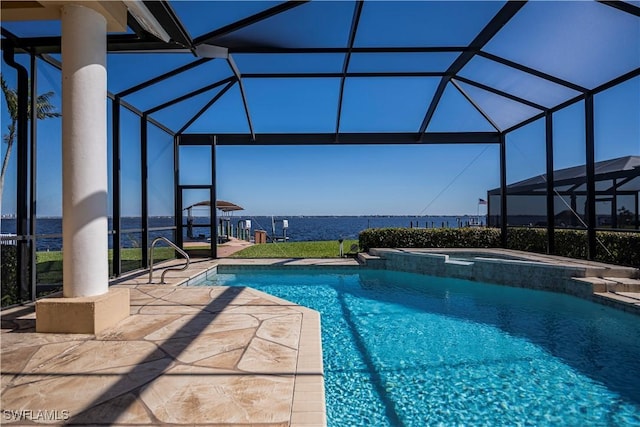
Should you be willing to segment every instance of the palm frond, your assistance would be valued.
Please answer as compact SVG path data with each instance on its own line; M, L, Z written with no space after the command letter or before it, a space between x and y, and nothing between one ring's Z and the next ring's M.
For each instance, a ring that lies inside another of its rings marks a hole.
M17 106L17 92L13 89L9 88L3 76L0 75L0 83L5 99L10 117L13 120L17 120L18 107Z
M55 95L54 92L47 92L40 95L36 98L36 115L38 119L53 118L62 116L57 110L55 106L51 102L51 98Z
M62 115L56 110L56 106L52 104L52 99L55 95L54 91L49 91L36 97L36 115L37 119L56 118ZM18 112L18 99L16 90L9 88L3 76L0 75L0 83L6 100L7 106L11 120L17 120ZM31 103L28 104L28 113L30 117Z

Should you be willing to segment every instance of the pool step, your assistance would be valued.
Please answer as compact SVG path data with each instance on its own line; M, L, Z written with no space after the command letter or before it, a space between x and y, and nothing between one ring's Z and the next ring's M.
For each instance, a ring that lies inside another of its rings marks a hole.
M573 278L572 280L578 283L592 285L594 293L613 292L625 292L640 293L640 280L638 279L614 277L584 277L580 278Z
M593 299L598 302L612 307L636 314L640 315L640 293L622 292L597 292L593 294Z
M623 310L640 314L640 280L631 278L609 277L597 278L599 277L588 277L584 278L573 278L573 281L577 284L592 286L593 292L593 299L601 303L618 308Z
M357 257L357 261L362 265L365 265L370 268L380 268L384 269L385 265L385 260L379 256L372 255L368 253L364 252L360 252Z
M603 264L593 263L593 265L585 266L584 274L587 277L595 276L596 277L608 278L612 280L635 278L639 278L639 270L631 267L617 266Z
M640 280L631 278L609 277L602 278L614 283L611 289L606 289L609 291L613 291L618 292L622 291L625 292L640 293Z

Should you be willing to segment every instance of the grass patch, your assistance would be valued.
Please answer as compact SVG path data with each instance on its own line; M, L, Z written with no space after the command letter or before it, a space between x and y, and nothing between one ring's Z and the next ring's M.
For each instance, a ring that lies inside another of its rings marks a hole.
M55 284L62 283L63 266L62 268L63 256L62 251L42 251L36 253L37 283ZM141 262L142 252L140 248L125 248L121 250L121 267L123 272L125 272L141 268ZM163 260L174 258L174 249L167 247L156 247L154 250L154 264ZM108 250L108 256L109 268L111 273L113 254L113 250Z
M254 245L233 254L230 258L335 258L339 257L339 243L334 240L332 241L295 242L260 244ZM345 240L343 243L344 253L350 252L351 245L358 245L358 240Z
M63 257L63 251L41 251L37 253L37 263L44 262L49 262L62 261ZM121 260L140 260L142 255L140 248L123 248L121 251ZM174 250L169 247L156 247L154 250L154 259L156 260L173 258L174 254ZM109 262L113 259L113 250L109 248L108 255Z
M339 254L339 243L333 239L333 241L296 242L262 244L251 246L232 255L233 258L337 258ZM63 253L60 251L43 251L37 253L37 283L42 284L62 284L62 271ZM121 257L122 271L124 272L140 268L142 252L139 248L127 248L121 250ZM154 263L162 260L174 258L174 249L167 247L156 247L154 251ZM344 253L350 252L351 245L358 245L358 240L345 240L343 243ZM114 251L109 250L110 271ZM208 250L210 246L203 246Z
M62 261L62 252L60 251L41 251L36 253L37 264L38 263L43 262L47 262Z
M62 261L63 255L61 251L42 251L36 253L36 280L38 284L62 284L63 268Z

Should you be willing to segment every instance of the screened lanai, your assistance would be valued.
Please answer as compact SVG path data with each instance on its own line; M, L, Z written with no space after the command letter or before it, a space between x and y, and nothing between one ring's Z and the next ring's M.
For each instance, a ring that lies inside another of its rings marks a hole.
M155 237L168 233L181 246L187 226L183 208L202 200L217 200L217 150L226 146L360 145L366 158L367 147L446 144L452 147L478 144L494 147L496 169L500 189L491 193L495 215L491 225L501 228L505 246L511 224L499 219L513 215L517 207L509 204L507 185L537 174L547 178L536 192L540 197L549 253L554 253L554 232L561 224L553 219L564 209L555 195L559 186L553 171L575 166L583 169L581 195L589 257L595 255L598 193L595 165L614 158L640 155L640 5L634 1L539 2L463 1L255 1L125 1L126 27L109 29L106 36L107 72L107 130L109 275L117 277L128 271L149 267L147 248ZM36 252L62 246L62 232L48 229L42 210L45 203L60 204L56 191L45 190L62 168L61 154L48 156L46 146L62 151L61 118L34 120L28 94L53 91L53 101L62 101L62 25L58 19L46 19L47 2L2 1L2 74L8 85L17 89L16 136L3 194L2 211L13 225L3 243L16 245L15 269L19 300L34 300L39 288L60 279L61 261L52 261L44 268L36 268ZM197 225L216 233L216 210ZM150 224L149 217L153 206L162 206L164 222ZM186 171L194 167L208 171L206 179L190 179ZM568 134L558 123L571 123L575 132ZM624 205L637 218L639 205ZM631 111L618 102L620 96L630 101ZM216 258L216 245L211 246L211 256Z
M601 229L608 227L615 229L640 229L639 207L640 181L640 156L626 156L595 163L596 226ZM555 211L554 220L555 226L578 228L586 228L586 193L585 166L581 165L554 171L554 203ZM545 212L547 183L546 175L542 174L508 185L506 189L508 206L513 207L507 219L507 224L512 226L525 225L546 226L547 218ZM496 188L487 192L489 224L500 225L500 204L501 188Z

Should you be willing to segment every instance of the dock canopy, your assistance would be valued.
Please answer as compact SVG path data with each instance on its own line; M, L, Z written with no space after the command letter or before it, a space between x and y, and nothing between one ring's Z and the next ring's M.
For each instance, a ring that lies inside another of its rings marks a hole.
M245 210L243 208L233 203L226 201L220 200L216 200L216 209L220 210L223 212L229 212L234 211ZM191 205L184 209L185 210L192 209L190 208L201 206L210 206L212 201L202 201Z

